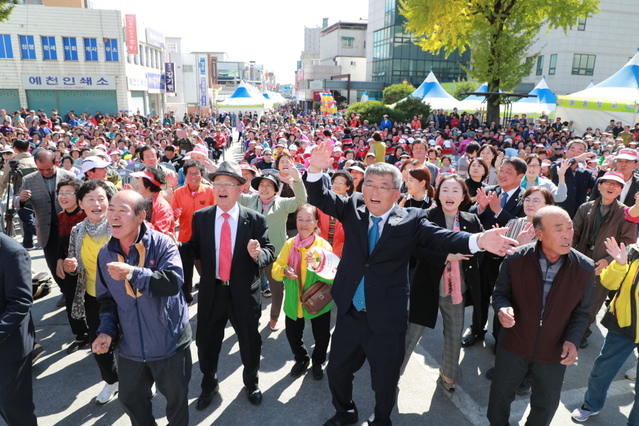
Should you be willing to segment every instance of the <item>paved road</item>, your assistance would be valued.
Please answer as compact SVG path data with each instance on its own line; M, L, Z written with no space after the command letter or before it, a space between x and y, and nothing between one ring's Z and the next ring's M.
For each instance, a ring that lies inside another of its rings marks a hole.
M271 332L268 326L269 299L264 299L260 328L263 341L260 386L264 394L264 403L259 407L251 406L244 396L238 343L231 327L227 327L220 365L220 393L209 408L202 412L194 410L201 377L195 344L191 346L194 364L189 393L191 408L191 425L241 426L288 425L321 425L334 413L326 379L316 382L310 374L294 379L289 376L293 362L284 331ZM60 293L56 286L51 295L34 303L33 314L38 340L48 351L34 367L34 398L40 425L130 425L129 421L116 398L104 406L97 406L94 399L102 387L97 366L88 350L82 350L67 356L65 349L73 339L63 309L55 306ZM399 386L398 408L393 415L394 424L400 426L428 425L438 426L488 425L485 416L490 383L483 374L493 363L492 349L493 339L487 335L486 341L462 351L461 368L463 376L458 382L457 392L448 394L437 381L440 356L443 342L441 324L434 330L427 330L411 359ZM568 367L559 408L552 425L574 425L569 412L582 402L591 366L603 342L602 331L600 327L593 333L590 346L580 352L578 366ZM606 406L600 414L588 421L587 425L624 425L634 397L634 384L623 378L623 372L632 366L633 356L614 381ZM367 364L355 376L354 397L363 423L373 410L374 401L368 368ZM524 424L529 397L518 397L513 404L512 424ZM159 394L153 399L155 415L161 425L167 423L164 415L165 399ZM45 272L46 266L42 251L33 251L33 269ZM196 326L196 304L190 308L192 328ZM237 156L237 149L234 145L226 156ZM307 326L305 340L312 343L312 336ZM466 322L470 323L471 309L466 311Z

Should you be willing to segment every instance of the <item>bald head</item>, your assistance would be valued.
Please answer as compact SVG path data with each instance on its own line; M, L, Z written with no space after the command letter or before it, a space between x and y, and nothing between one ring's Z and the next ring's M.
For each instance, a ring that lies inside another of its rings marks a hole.
M552 262L558 261L560 257L569 253L571 249L574 232L572 221L570 217L566 211L556 206L547 206L540 209L533 218L533 223L535 230L535 234L541 243L541 249L546 258Z
M533 225L535 229L539 229L543 231L545 229L545 225L549 225L552 221L553 222L557 221L562 223L566 221L572 222L567 212L562 208L555 206L545 206L537 211L537 212L533 218ZM545 217L547 220L543 221Z
M139 214L143 211L148 211L149 207L149 201L139 193L133 190L122 190L115 194L111 201L111 204L115 205L116 203L128 205L133 211L135 215Z

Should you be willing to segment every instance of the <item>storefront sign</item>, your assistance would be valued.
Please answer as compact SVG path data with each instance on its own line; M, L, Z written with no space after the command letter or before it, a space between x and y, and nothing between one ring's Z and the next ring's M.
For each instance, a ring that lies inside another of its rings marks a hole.
M116 90L116 77L107 75L52 75L22 74L22 84L24 89L59 90Z
M146 38L147 44L148 44L164 49L165 47L165 36L161 33L149 28L146 28Z
M147 73L148 89L149 93L161 93L165 87L163 79L161 74L153 73Z

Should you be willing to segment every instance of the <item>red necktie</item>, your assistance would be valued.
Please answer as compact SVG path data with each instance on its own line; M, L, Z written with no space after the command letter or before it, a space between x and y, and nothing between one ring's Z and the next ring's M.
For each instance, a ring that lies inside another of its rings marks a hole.
M231 232L230 225L228 220L230 216L228 213L223 213L222 216L224 219L222 226L220 238L219 267L219 276L221 281L227 281L230 279L231 265L232 254L231 245Z

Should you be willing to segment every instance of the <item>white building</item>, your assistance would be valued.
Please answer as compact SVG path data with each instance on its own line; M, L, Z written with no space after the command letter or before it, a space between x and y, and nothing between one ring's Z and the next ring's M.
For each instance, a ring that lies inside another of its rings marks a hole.
M160 114L164 111L163 81L164 65L164 37L137 20L135 27L129 25L131 37L129 49L136 50L136 54L128 54L125 32L125 18L120 11L88 9L68 7L49 7L41 5L17 5L8 20L0 24L0 76L0 107L11 111L17 110L24 105L30 109L43 109L48 115L53 108L64 114L69 111L95 113L141 112L145 114L152 112Z
M538 36L538 41L531 46L529 52L540 52L540 56L534 64L530 75L522 80L526 83L537 84L544 75L549 87L557 94L568 94L585 89L592 80L596 84L606 79L617 71L633 57L639 46L639 32L635 30L639 10L637 0L601 0L600 6L601 12L590 18L579 20L575 26L565 34L561 29L553 30L546 34L546 29L542 30Z
M304 51L309 52L320 52L320 35L322 28L318 26L313 28L304 27Z

